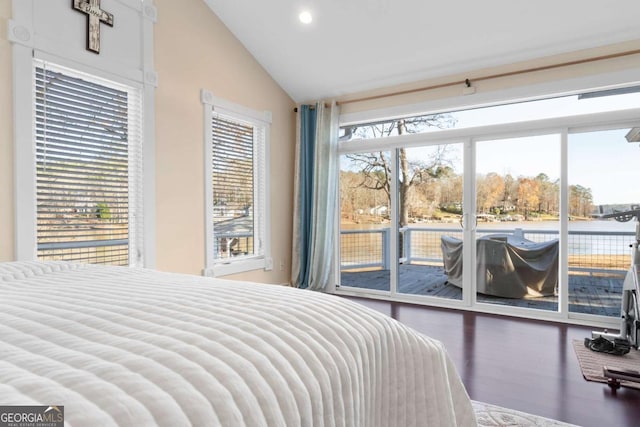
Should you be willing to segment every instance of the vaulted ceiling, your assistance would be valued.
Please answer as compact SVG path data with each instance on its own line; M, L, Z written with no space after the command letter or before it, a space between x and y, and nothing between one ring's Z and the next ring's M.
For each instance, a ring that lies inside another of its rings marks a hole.
M437 77L631 40L640 40L640 1L636 0L489 0L482 2L471 0L434 1L422 0L204 0L231 31L287 93L297 102L328 99L362 91ZM310 11L314 20L309 24L302 24L297 16L304 10Z

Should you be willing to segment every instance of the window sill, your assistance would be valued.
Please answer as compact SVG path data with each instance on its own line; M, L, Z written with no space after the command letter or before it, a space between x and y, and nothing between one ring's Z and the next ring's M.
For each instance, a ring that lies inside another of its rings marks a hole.
M266 271L272 270L273 266L272 258L259 257L261 258L257 258L229 261L231 262L222 262L214 264L213 266L207 267L203 270L203 275L211 277L219 277L227 275L236 274L256 270L263 269Z

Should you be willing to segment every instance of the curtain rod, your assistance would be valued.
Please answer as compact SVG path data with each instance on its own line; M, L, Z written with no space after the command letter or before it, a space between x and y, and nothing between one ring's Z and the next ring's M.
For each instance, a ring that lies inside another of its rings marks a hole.
M494 74L461 81L455 81L429 86L416 88L376 95L352 99L336 102L337 105L342 105L373 100L378 99L403 95L458 85L465 85L468 87L474 82L487 80L541 71L569 66L627 56L636 54L640 54L640 49L627 51L606 55L565 62L549 65L530 68L508 72Z

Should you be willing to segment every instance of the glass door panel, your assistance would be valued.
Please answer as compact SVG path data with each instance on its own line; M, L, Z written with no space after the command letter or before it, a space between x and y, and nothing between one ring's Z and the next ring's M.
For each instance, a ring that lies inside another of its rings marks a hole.
M631 129L615 130L570 134L568 138L568 198L569 222L568 251L569 273L569 312L607 316L615 318L620 316L623 277L631 263L631 244L635 239L636 218L629 211L637 210L640 205L640 193L637 188L640 177L638 144L629 144L625 137Z
M462 253L463 231L461 225L463 190L463 144L448 144L398 149L398 221L399 225L398 244L399 259L397 292L403 294L418 295L457 300L462 300Z
M391 169L391 151L355 153L340 155L340 286L382 291L390 291L390 269L392 257L390 245L391 239L391 210L392 204L390 199Z
M560 135L543 135L537 136L476 142L476 292L477 302L483 303L554 311L558 311L559 257L559 190L560 168Z

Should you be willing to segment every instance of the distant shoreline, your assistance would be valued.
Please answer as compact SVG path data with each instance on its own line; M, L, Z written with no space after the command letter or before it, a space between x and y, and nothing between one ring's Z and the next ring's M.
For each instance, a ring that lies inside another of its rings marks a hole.
M627 222L620 222L609 219L581 219L569 221L569 227L570 231L594 231L611 232L615 231L620 232L635 232L636 224L634 220ZM511 229L520 228L524 230L560 230L560 223L556 220L532 220L528 221L509 221L501 222L497 221L493 222L478 221L477 226L478 229ZM435 221L410 223L406 227L415 228L431 228L462 229L459 220L452 218L447 221ZM390 224L389 220L385 220L379 223L371 222L355 223L351 221L341 221L341 229L347 230L388 228Z

